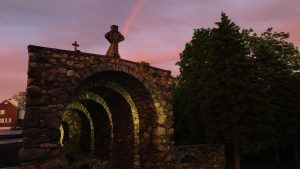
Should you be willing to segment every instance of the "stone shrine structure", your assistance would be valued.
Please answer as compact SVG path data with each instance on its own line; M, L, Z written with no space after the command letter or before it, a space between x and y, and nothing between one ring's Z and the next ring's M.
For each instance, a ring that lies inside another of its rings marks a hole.
M173 123L172 96L173 79L170 71L159 69L144 63L134 62L121 59L118 50L118 43L125 39L114 24L105 36L111 44L106 55L85 53L78 50L72 51L28 45L29 57L27 91L27 98L23 147L19 152L19 158L23 169L32 169L83 168L106 168L129 169L156 169L179 168L173 160L179 161L183 154L190 154L183 148L175 148L172 136L174 134ZM224 169L224 149L222 145L208 150L213 153L207 153L206 161L214 160L212 168ZM82 160L81 164L77 160Z

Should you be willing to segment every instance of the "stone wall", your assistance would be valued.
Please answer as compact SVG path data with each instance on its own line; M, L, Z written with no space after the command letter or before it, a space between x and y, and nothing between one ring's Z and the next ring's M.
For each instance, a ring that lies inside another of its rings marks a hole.
M30 168L45 168L54 169L61 167L61 154L59 150L60 132L60 126L62 123L62 117L67 105L72 99L76 88L87 79L102 72L106 72L102 75L108 80L113 80L123 87L130 95L137 109L131 111L137 111L140 119L139 124L138 141L139 145L135 151L140 153L134 155L134 168L164 168L165 163L161 162L160 156L165 156L174 144L172 137L174 132L173 125L172 98L172 79L171 72L150 66L146 64L101 55L85 53L78 51L71 51L34 46L29 46L28 49L29 54L26 110L23 148L19 152L19 158L23 166ZM123 73L124 75L129 76L143 86L142 91L136 89L128 79L116 79L115 76L108 76L107 72ZM151 100L145 102L143 99L150 96Z
M193 145L181 146L175 147L171 152L170 150L170 154L166 159L169 165L168 164L168 169L225 169L225 163L224 146L222 145L211 145L206 144L202 145Z

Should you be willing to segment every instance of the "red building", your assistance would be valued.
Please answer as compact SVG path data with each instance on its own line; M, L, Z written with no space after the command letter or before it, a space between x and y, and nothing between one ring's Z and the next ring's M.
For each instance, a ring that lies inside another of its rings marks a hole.
M18 119L19 115L18 105L18 101L17 101L13 99L9 99L0 103L0 130L8 130L15 129L17 126Z

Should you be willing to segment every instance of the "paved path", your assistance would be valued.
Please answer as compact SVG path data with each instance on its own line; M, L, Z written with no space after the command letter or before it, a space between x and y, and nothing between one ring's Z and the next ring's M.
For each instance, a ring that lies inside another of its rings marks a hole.
M19 143L23 141L22 134L22 130L0 130L0 145L2 144Z

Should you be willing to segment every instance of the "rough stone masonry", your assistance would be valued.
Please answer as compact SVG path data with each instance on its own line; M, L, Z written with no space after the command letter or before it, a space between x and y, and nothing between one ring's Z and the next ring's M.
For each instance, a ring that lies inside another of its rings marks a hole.
M142 63L121 59L118 50L118 43L125 39L117 30L117 26L112 26L112 30L106 34L106 38L110 41L111 45L106 55L101 55L85 53L78 50L72 51L28 45L29 60L28 65L27 98L23 147L19 152L19 159L23 169L36 169L40 168L47 169L67 168L66 164L61 160L64 159L60 144L62 119L67 107L82 90L83 86L87 86L91 83L100 85L90 89L105 100L111 112L113 130L107 131L112 133L111 144L105 153L110 154L110 162L112 167L116 168L139 169L152 169L183 168L187 168L220 169L225 168L224 161L224 147L220 145L214 145L183 147L179 148L174 146L172 135L174 135L172 101L173 79L170 71L164 70ZM96 112L91 111L90 124L97 124L96 116ZM91 126L88 134L94 136L101 130L96 126L92 126L94 133L91 134ZM103 150L94 149L95 152ZM93 165L87 164L91 169ZM91 109L87 103L87 109ZM78 101L85 103L82 99ZM96 141L89 144L96 144ZM90 147L98 147L96 145Z

